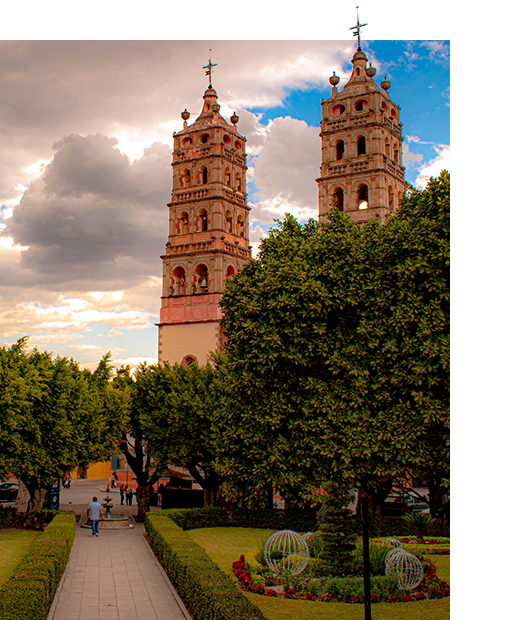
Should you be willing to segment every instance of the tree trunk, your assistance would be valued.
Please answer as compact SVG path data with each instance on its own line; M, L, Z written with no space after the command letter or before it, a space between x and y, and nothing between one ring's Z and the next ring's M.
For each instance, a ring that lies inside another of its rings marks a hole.
M149 484L140 484L137 488L137 493L136 497L138 506L138 511L136 517L135 516L136 521L143 522L145 519L146 513L150 511L150 488L151 488Z
M28 484L26 486L30 494L30 497L27 506L27 514L30 514L47 507L48 500L48 496L49 492L47 488L41 488Z
M363 554L363 577L364 603L364 616L365 620L372 620L371 611L371 596L370 573L370 551L369 528L369 509L368 494L366 488L362 490L361 499L362 524L363 528L362 534Z
M218 489L212 488L204 488L203 491L204 503L204 507L212 507L217 505L217 501Z

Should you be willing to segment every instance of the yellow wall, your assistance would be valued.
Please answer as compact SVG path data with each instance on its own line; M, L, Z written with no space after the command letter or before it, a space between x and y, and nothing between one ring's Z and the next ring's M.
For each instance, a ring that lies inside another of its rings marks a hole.
M208 353L218 348L219 323L215 321L210 322L193 323L162 325L160 335L160 361L168 361L172 364L181 363L186 355L193 355L197 360L198 365L206 365Z
M110 475L111 467L111 463L112 462L108 461L103 463L97 463L89 464L87 468L87 479L108 479ZM77 479L77 467L71 474L72 479L75 480Z

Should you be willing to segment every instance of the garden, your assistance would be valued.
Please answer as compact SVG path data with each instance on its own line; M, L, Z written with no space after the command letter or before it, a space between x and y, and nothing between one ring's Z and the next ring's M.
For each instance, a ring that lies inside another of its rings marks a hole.
M357 543L353 556L353 575L346 577L321 576L317 570L318 556L322 547L319 532L307 538L310 555L308 567L296 575L283 569L274 578L266 562L262 548L273 530L233 528L209 528L188 531L188 535L207 552L224 573L233 574L250 599L268 618L308 619L362 618L363 606L355 604L363 602L362 560L361 545ZM382 603L375 607L373 613L376 618L416 618L418 613L424 618L449 618L449 553L449 539L432 539L427 539L424 554L415 550L415 545L403 543L403 547L384 546L380 540L372 540L370 557L371 567L372 603ZM399 588L399 580L396 573L386 576L385 571L385 556L394 548L413 549L414 557L420 558L424 573L424 578L419 586L410 591ZM441 554L430 554L432 548L444 550ZM397 604L397 610L390 610L389 606ZM318 605L305 606L310 600ZM416 603L422 601L419 612ZM232 555L239 556L231 562ZM406 538L413 543L413 537Z
M170 510L148 515L147 526L152 546L177 590L196 619L239 617L244 620L335 620L341 618L356 620L364 617L363 560L360 535L348 536L348 562L335 574L327 563L326 545L322 529L314 532L297 532L264 527L239 527L227 518L223 509L207 508L183 511ZM431 620L446 620L449 616L449 536L424 536L420 543L415 534L375 537L370 540L371 604L374 618L393 620L425 618ZM402 565L412 561L413 567L404 576L409 582L403 583ZM386 558L392 555L400 559L390 568ZM352 514L349 518L351 526L358 520ZM397 521L386 526L396 528Z

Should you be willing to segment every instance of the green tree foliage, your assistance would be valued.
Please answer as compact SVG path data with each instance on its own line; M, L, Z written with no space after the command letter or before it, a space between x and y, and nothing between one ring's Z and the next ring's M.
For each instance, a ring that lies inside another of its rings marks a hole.
M423 466L427 460L446 480L448 463L448 374L449 174L444 172L422 192L410 190L398 212L383 225L373 219L360 228L339 212L330 213L330 222L321 226L313 221L301 226L290 215L262 243L259 257L244 267L227 285L222 301L229 365L228 385L233 386L223 431L220 465L236 488L264 487L271 483L289 497L329 479L344 480L370 489L377 480Z
M170 366L170 364L140 367L136 375L136 394L139 401L143 429L147 437L150 451L160 462L185 467L204 491L204 506L216 505L217 493L224 479L215 471L215 444L218 440L218 433L216 425L216 411L220 408L221 396L221 373L209 363L205 366L200 367L195 364Z
M46 498L47 488L59 477L79 464L104 460L115 453L125 414L125 403L109 383L109 377L97 371L80 370L77 364L71 359L59 357L53 358L50 353L36 350L26 353L26 337L11 347L0 349L0 472L2 477L11 472L25 484L31 496L27 512L32 512L42 507ZM98 370L109 366L109 355L101 360Z

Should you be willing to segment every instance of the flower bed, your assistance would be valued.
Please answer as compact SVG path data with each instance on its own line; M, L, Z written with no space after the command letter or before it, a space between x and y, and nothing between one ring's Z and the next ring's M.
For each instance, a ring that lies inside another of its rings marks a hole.
M233 573L237 578L243 590L257 594L274 597L279 595L286 599L296 599L327 602L364 603L364 599L362 578L351 577L341 578L332 577L317 579L303 577L293 581L298 585L285 587L282 592L254 583L257 576L246 563L244 554L233 564ZM372 577L371 581L373 592L370 597L372 603L386 602L391 603L443 598L450 595L450 589L448 584L437 577L435 564L429 560L422 559L425 576L420 585L412 592L397 589L397 578L393 576Z
M395 538L401 542L404 549L413 553L422 553L430 555L450 555L450 539L446 537L429 537L424 540L418 540L412 537L400 536ZM372 542L381 543L386 539L383 538L372 539Z

